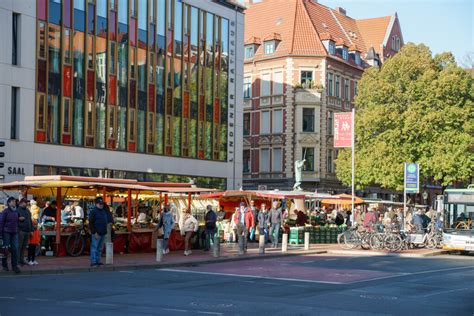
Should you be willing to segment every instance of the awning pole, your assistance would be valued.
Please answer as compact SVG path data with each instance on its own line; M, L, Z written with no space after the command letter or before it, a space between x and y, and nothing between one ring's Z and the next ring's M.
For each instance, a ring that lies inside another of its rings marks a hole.
M127 219L128 217L127 224L127 228L128 232L131 232L132 228L131 227L131 212L132 212L131 208L132 196L131 189L128 189L128 205L127 210L128 208Z
M191 193L188 193L188 208L190 212L191 210Z
M138 221L138 203L139 191L137 191L135 201L135 223L139 222Z
M107 187L103 187L102 192L102 197L104 201L104 203L107 203L106 200L107 195L106 188Z
M168 194L165 194L165 196L164 203L166 207L168 204Z
M59 256L59 252L61 237L61 216L62 196L61 187L57 187L56 206L56 238L55 242L56 246L56 254L57 258Z

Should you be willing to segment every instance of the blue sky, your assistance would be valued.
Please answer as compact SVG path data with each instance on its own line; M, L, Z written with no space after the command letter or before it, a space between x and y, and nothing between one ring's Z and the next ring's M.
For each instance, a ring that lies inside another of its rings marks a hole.
M474 0L319 0L319 3L323 4L332 8L338 7L342 7L346 9L347 15L357 19L389 15L397 12L401 25L403 36L405 42L423 43L430 47L433 53L438 53L446 51L451 51L455 56L458 62L469 52L474 53Z

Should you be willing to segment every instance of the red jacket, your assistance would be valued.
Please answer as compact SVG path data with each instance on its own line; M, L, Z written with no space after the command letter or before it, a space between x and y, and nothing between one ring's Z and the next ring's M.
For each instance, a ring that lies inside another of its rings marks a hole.
M246 208L245 213L245 224L246 228L250 228L254 227L255 223L255 220L252 211L248 208ZM239 224L241 221L240 222L241 216L241 211L239 210L235 212L234 215L233 219L235 224Z

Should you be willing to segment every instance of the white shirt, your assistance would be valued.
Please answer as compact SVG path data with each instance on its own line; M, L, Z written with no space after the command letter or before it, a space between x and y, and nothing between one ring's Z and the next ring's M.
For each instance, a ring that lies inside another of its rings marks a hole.
M84 218L84 213L83 208L78 205L74 207L74 213L73 218L77 218L82 219Z

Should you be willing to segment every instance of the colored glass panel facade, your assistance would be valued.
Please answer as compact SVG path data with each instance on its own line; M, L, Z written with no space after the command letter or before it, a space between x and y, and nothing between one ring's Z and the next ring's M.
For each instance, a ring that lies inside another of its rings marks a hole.
M204 159L226 161L227 155L228 53L229 21L224 18L177 0L94 0L38 0L37 5L37 66L35 138L36 142Z

